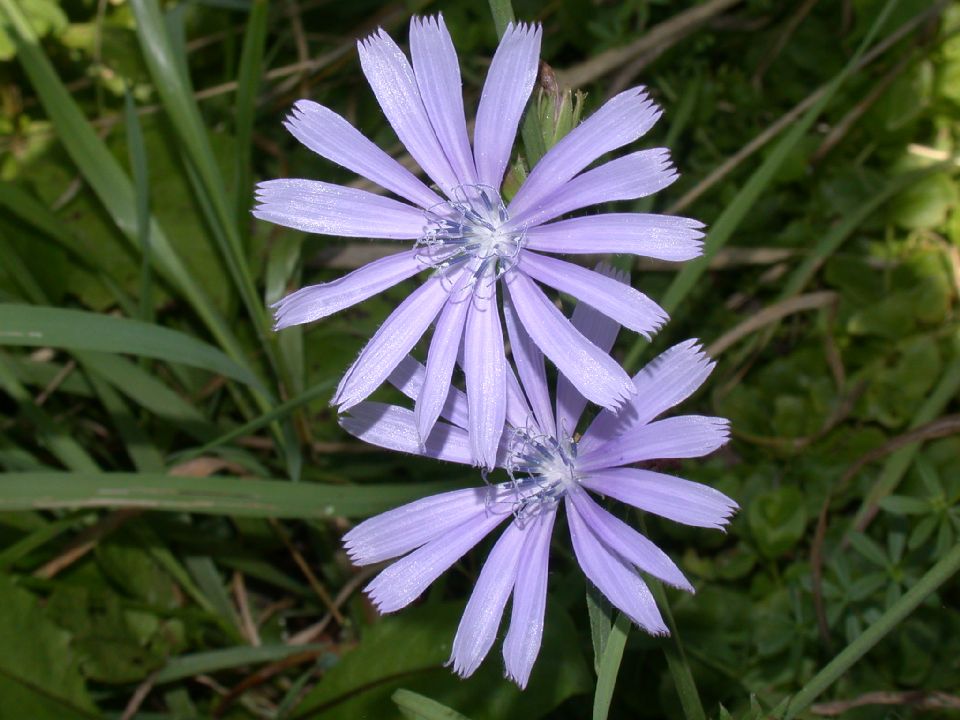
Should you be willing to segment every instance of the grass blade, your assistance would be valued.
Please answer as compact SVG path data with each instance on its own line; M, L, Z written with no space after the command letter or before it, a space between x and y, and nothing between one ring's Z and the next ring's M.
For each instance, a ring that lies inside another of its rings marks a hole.
M5 354L0 353L0 389L10 395L19 406L21 412L35 427L42 444L68 469L80 472L99 472L99 466L80 444L55 423L42 408L37 406L27 390L15 377L9 365L9 360Z
M113 422L114 427L122 440L128 455L133 462L134 467L140 472L161 472L165 466L162 455L147 437L133 416L130 409L113 387L94 373L86 373L94 390ZM84 371L88 371L88 362L83 362Z
M77 310L0 303L0 345L9 345L35 347L54 347L72 350L90 350L109 353L126 353L193 366L240 381L266 393L257 377L216 348L175 330L134 320Z
M706 270L711 259L727 242L770 183L784 162L855 68L859 60L884 24L898 0L888 0L874 21L869 31L855 54L829 85L827 90L804 115L777 143L761 165L757 168L732 201L719 216L705 238L703 255L695 260L686 263L671 283L660 303L667 312L672 314L691 291ZM647 341L639 337L624 358L624 367L629 370L635 368Z
M294 410L327 394L335 381L330 380L315 385L300 395L277 406L265 414L210 441L200 447L176 454L173 459L181 462L204 454L238 437L250 434L257 430L285 417Z
M255 116L256 101L262 78L269 5L267 0L254 0L247 21L237 80L238 84L235 108L235 137L236 147L234 167L233 210L236 224L243 238L250 226L253 185L251 167L252 134Z
M65 87L42 50L19 5L11 0L0 0L0 19L17 45L17 56L67 152L114 222L135 248L140 249L137 231L136 197L129 179L104 143L96 134ZM152 218L150 229L151 251L164 277L180 290L226 352L238 363L244 363L244 355L238 342L204 290L182 262L157 223Z
M252 517L297 518L365 517L430 494L463 487L462 483L396 483L353 485L337 485L228 477L183 477L161 474L78 471L74 472L36 472L0 473L0 512L62 508L135 507L152 510Z
M242 666L274 662L305 652L316 652L323 649L323 645L265 645L260 647L245 646L192 654L171 659L157 675L156 683L165 683Z
M130 4L136 20L136 29L144 58L163 105L183 146L185 160L196 169L197 185L201 201L210 208L213 230L222 254L249 314L261 337L265 339L268 328L266 311L258 294L241 242L234 216L229 212L226 189L188 79L178 63L177 57L183 57L175 51L158 4L155 0L131 0Z
M141 126L133 97L128 88L125 94L125 121L127 132L127 141L132 171L136 201L135 205L137 225L137 234L142 254L139 303L139 318L145 322L152 322L153 316L150 234L149 184L146 151Z
M960 570L960 544L957 544L909 590L819 672L791 699L782 715L785 720L791 720L804 711L830 686L943 584Z

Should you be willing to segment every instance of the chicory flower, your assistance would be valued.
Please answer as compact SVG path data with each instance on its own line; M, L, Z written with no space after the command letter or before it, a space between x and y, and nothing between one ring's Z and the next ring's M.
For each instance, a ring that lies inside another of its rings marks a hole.
M465 117L458 59L442 16L412 19L410 33L411 62L382 29L357 44L362 68L391 126L436 191L377 147L334 111L308 100L300 100L285 125L309 149L381 186L395 198L317 180L281 179L259 183L255 216L284 226L327 235L413 241L413 247L370 263L333 282L305 287L274 305L277 329L317 320L353 305L427 270L430 276L386 319L340 382L333 400L341 411L355 406L379 387L433 324L424 380L415 408L418 437L427 439L445 401L458 355L463 354L472 462L493 468L507 410L507 369L498 301L501 279L522 325L532 340L584 397L606 408L617 409L635 392L628 374L561 314L537 283L582 299L633 331L649 336L666 321L666 313L643 293L583 267L542 254L627 253L674 261L688 260L701 253L701 223L686 218L637 213L607 213L560 219L568 213L603 203L640 198L664 188L678 177L664 148L637 151L588 169L599 158L639 139L662 114L642 88L629 89L613 98L546 152L507 205L500 193L520 120L537 75L541 27L516 23L508 27L493 58L479 102L471 140Z
M711 487L631 465L657 459L703 457L728 440L728 422L721 418L685 414L657 420L658 416L687 398L704 382L714 365L693 340L680 343L663 353L632 378L635 393L618 411L602 410L580 436L575 432L587 402L571 383L561 377L554 404L550 399L542 355L516 319L509 303L505 312L522 387L509 372L507 426L498 449L497 464L509 473L509 481L427 497L364 521L345 535L344 543L351 560L360 566L396 559L365 588L380 613L395 612L413 601L438 577L503 522L508 524L487 558L461 620L452 648L451 664L462 677L473 673L492 647L509 597L513 597L509 626L502 648L507 677L525 687L541 645L546 599L548 559L553 526L563 505L575 556L585 575L612 603L645 631L659 636L668 632L640 570L690 593L694 589L673 561L655 544L599 505L590 494L607 497L686 525L723 529L738 505ZM467 398L454 387L444 401L442 417L424 444L420 444L415 413L405 408L371 402L359 403L340 421L346 430L360 439L382 447L459 463L471 463ZM609 351L618 326L588 305L578 305L572 323L591 341ZM391 376L391 383L415 398L427 375L424 366L407 356Z

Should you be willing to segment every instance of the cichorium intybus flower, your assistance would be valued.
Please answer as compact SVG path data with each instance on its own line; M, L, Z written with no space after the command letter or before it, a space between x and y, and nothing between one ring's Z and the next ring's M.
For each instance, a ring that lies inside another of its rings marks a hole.
M504 280L520 322L534 342L584 397L606 408L619 408L635 391L627 373L564 318L538 284L546 285L585 301L632 330L649 336L666 320L666 313L643 293L577 265L541 254L629 253L674 261L688 260L701 252L701 223L685 218L636 213L597 214L557 220L572 211L612 201L637 199L662 189L677 179L666 149L641 150L587 169L603 155L634 142L650 129L661 113L641 87L620 93L570 132L539 161L508 205L500 192L520 119L537 75L541 28L526 24L509 25L493 58L480 98L471 139L465 118L458 59L442 16L412 19L409 42L413 64L382 29L357 44L362 68L390 125L432 185L428 186L358 132L349 122L328 108L306 100L298 101L285 126L309 149L381 186L391 197L315 180L281 179L259 183L254 214L261 219L316 234L411 241L410 248L371 263L335 281L303 288L274 305L277 329L313 321L353 305L422 272L426 279L384 322L343 377L332 400L342 411L354 407L380 385L433 324L423 386L415 408L419 437L428 437L445 401L458 355L463 352L472 461L493 468L507 407L506 364L497 298Z
M672 560L651 541L600 506L590 494L611 498L682 524L722 529L738 505L712 487L630 465L655 459L701 457L722 446L729 436L726 419L684 414L657 420L657 416L684 400L705 381L714 366L694 341L683 342L663 353L632 379L636 391L618 411L602 410L580 436L575 432L586 402L573 385L562 378L553 402L545 378L543 357L507 305L507 319L522 387L515 379L509 383L507 426L498 449L497 464L509 473L509 481L427 497L362 522L343 537L346 549L354 564L367 565L397 558L368 585L366 592L381 613L395 612L417 598L431 583L497 526L507 525L488 556L464 612L452 648L451 664L462 677L474 673L494 642L509 597L513 597L508 630L502 647L507 676L524 688L540 648L545 612L549 547L554 523L563 505L575 556L587 578L618 608L645 631L659 636L668 632L640 570L676 587L692 592L693 588ZM340 421L356 437L383 447L466 464L473 460L467 431L468 399L455 387L445 400L442 415L424 445L419 444L415 414L408 409L371 402L359 403ZM587 338L609 351L617 326L593 309L580 304L572 322ZM427 374L422 365L408 356L393 373L390 381L414 398Z

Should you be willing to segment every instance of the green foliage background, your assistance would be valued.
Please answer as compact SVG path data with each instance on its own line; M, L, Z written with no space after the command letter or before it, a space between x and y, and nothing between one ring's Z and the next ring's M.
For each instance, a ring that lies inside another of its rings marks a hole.
M960 589L952 576L960 566L960 391L958 153L960 127L960 5L916 0L518 1L516 16L544 23L544 58L564 81L586 92L586 113L623 86L645 83L667 112L644 145L669 144L683 178L639 210L688 214L710 224L706 258L685 268L641 262L633 266L634 283L671 308L673 320L650 347L624 332L615 352L632 370L674 341L700 336L720 362L708 386L688 407L731 417L735 440L715 457L675 469L734 496L742 508L726 535L634 517L682 566L699 590L693 597L656 588L678 631L668 641L632 632L587 590L562 532L555 538L545 645L526 693L503 680L497 647L474 678L461 682L444 667L457 621L487 549L473 551L412 609L379 619L359 591L370 575L350 567L338 542L351 523L416 497L480 480L476 472L364 448L340 431L327 401L339 376L408 286L309 327L272 334L265 306L293 287L335 278L384 246L298 234L251 220L253 182L278 175L355 180L293 142L280 124L294 100L307 96L342 113L385 149L403 154L360 74L353 42L380 24L402 39L410 13L443 11L460 53L468 108L473 107L497 38L489 7L471 1L191 0L0 0L0 654L0 718L412 718L899 717L954 714L960 709Z

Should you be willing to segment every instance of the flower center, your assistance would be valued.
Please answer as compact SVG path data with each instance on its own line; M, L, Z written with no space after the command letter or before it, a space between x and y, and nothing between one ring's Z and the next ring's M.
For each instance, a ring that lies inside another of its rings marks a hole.
M510 216L498 192L487 185L463 185L455 188L453 198L424 211L427 221L423 235L417 241L418 259L441 272L467 261L474 282L479 278L500 277L515 264L524 241L524 229L503 230Z
M548 435L534 433L527 429L515 429L510 440L506 468L511 480L505 485L512 504L511 512L520 523L546 510L552 510L570 489L579 483L580 479L576 463L577 443L564 433L558 438Z

